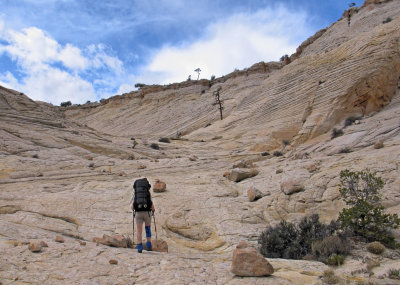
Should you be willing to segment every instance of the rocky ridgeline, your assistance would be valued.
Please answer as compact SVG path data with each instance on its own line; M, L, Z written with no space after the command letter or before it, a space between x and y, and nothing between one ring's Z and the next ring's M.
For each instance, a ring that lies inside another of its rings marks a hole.
M266 284L320 284L334 281L352 283L396 284L397 280L388 278L388 270L400 268L398 251L385 250L382 254L369 253L364 244L357 244L343 266L331 269L323 263L303 260L267 259L274 272L257 253L257 238L265 228L282 220L298 222L305 216L317 213L325 224L335 219L344 205L338 192L339 172L347 168L356 171L369 168L386 182L383 192L383 204L391 214L400 212L399 181L400 142L400 57L399 53L400 7L397 1L366 1L362 7L345 12L342 19L306 40L293 55L278 63L259 63L245 70L235 72L212 82L203 80L179 83L166 86L146 86L135 92L114 97L97 104L64 108L30 100L25 94L0 87L0 279L2 283L69 284L79 283L104 284ZM157 230L152 224L152 230L164 251L138 253L125 239L132 236L132 214L130 207L133 180L145 176L151 181ZM220 96L225 102L222 122L215 106L213 92L220 88ZM239 277L239 275L261 275L265 277ZM123 243L116 247L115 241Z

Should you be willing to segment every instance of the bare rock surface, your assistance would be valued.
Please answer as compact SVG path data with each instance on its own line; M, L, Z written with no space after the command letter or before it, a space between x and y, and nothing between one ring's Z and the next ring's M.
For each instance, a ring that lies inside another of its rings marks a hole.
M235 277L230 271L233 251L240 240L245 240L255 246L261 231L284 220L296 223L305 216L318 213L321 221L327 223L336 218L344 205L338 189L340 171L346 169L357 171L369 168L386 182L382 195L382 203L389 213L400 213L400 121L400 41L400 7L397 0L387 1L368 1L361 7L351 12L351 22L345 17L304 42L289 63L258 63L246 70L238 71L214 81L183 82L166 86L149 86L141 90L108 99L100 104L62 108L31 100L20 92L0 87L0 279L3 284L21 283L48 284L263 284L321 284L323 272L329 268L321 262L268 259L275 270L270 277ZM156 209L155 216L159 240L165 240L169 253L156 251L139 254L133 248L106 246L94 238L106 235L132 236L132 214L130 204L133 180L146 176L153 186L157 178L168 185L168 191L151 195ZM393 284L386 274L390 268L399 268L397 251L386 251L375 268L368 273L366 249L359 249L346 258L345 265L334 270L343 282L363 282L367 284L370 279L378 284ZM236 183L221 176L234 165L248 171L255 167L259 174ZM220 87L225 109L222 122L211 101L213 92ZM247 191L252 187L268 194L250 203ZM48 244L39 254L32 254L27 245L38 241ZM151 148L151 143L162 137L174 138L158 150ZM281 187L290 178L302 188ZM331 139L332 128L342 129L344 135ZM359 117L358 122L346 126L345 121L352 116ZM383 149L373 147L378 140L384 143ZM63 237L64 243L55 242L55 236ZM274 151L280 151L284 156L273 156ZM117 260L119 265L109 264L109 260ZM381 23L389 16L393 21Z

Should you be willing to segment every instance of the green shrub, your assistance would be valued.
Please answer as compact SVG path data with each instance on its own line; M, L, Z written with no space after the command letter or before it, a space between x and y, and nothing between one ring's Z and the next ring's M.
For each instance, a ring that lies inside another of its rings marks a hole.
M350 147L344 147L346 148L342 148L339 152L340 153L351 153L352 151Z
M332 254L332 255L328 257L327 262L328 265L337 266L342 265L344 262L344 256L340 254Z
M388 273L389 277L389 278L394 279L400 279L400 270L398 269L390 269Z
M331 139L333 139L340 136L344 134L342 129L337 129L335 128L332 130Z
M388 23L392 21L392 18L388 17L381 23L385 24Z
M278 151L274 151L273 154L275 157L278 157L283 155L282 152Z
M160 138L158 141L161 142L166 143L170 143L170 139L165 137Z
M159 145L155 143L151 143L150 146L152 149L159 150L160 149Z
M263 231L259 238L258 242L260 246L260 251L264 256L274 258L300 259L306 255L311 253L311 245L313 241L321 239L331 234L337 228L332 224L327 226L319 222L319 215L311 215L313 216L303 218L299 224L297 225L283 221L275 227L270 227Z
M363 118L360 116L351 116L349 117L345 120L344 127L346 127L352 125L355 121L360 120Z
M370 242L375 241L379 241L388 247L392 248L396 247L396 242L390 230L398 228L400 224L400 220L396 214L393 215L384 213L384 208L380 203L381 198L379 192L383 188L384 184L383 180L373 174L368 170L358 172L354 172L347 170L341 171L340 176L341 185L339 190L343 199L350 208L345 208L340 212L338 220L340 224L341 229L348 231L354 235L361 237Z
M61 102L60 106L63 107L67 107L72 105L71 101L67 101L65 102Z
M376 241L375 242L369 243L366 247L369 252L380 255L381 254L385 251L385 247L380 242Z

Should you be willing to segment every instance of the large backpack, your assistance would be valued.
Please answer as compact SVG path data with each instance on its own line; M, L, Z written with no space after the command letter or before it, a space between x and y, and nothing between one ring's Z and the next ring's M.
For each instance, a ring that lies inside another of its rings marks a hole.
M150 211L151 209L152 203L151 199L150 190L151 186L148 181L147 178L142 178L144 179L139 179L135 181L133 185L134 191L134 209L137 211Z

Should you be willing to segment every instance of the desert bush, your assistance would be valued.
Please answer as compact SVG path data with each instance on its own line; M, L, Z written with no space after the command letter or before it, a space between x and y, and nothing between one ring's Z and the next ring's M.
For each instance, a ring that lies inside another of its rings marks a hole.
M339 153L351 153L352 151L350 147L347 147L340 149Z
M159 150L160 149L159 145L155 143L151 143L150 146L152 149Z
M321 240L317 240L312 243L312 252L315 257L320 260L324 262L327 262L327 258L334 254L338 254L347 255L350 251L350 246L347 240L336 235L331 235L333 236L328 236Z
M136 157L132 154L131 153L128 157L128 160L134 160L135 158Z
M72 105L71 101L67 101L65 102L61 102L60 106L63 107L67 107Z
M332 254L332 255L328 257L327 262L328 265L337 266L342 265L344 262L344 256L340 254Z
M278 157L283 155L282 152L278 151L274 151L273 154L275 157Z
M376 241L376 242L369 243L366 247L369 252L380 255L381 254L385 251L385 246L380 243L381 242Z
M392 21L392 18L388 17L381 23L385 24L388 23Z
M355 121L360 120L363 118L360 116L351 116L349 117L345 120L344 127L346 127L352 125Z
M262 155L260 156L267 156L271 154L268 152L264 152L260 154Z
M326 284L336 284L340 282L340 281L339 277L336 276L333 269L328 269L323 272L323 279Z
M353 235L361 237L369 242L378 241L388 247L393 248L397 246L396 242L393 235L390 230L398 228L400 224L400 220L397 214L388 214L384 212L384 208L380 203L381 197L379 191L383 188L384 184L383 180L371 173L368 169L364 171L354 172L346 170L340 172L340 193L343 199L350 208L345 208L340 212L338 220L341 229L351 232Z
M32 158L37 158L35 159L39 158L38 154L34 154L33 153Z
M160 138L158 141L161 142L166 143L170 143L170 139L165 137Z
M333 139L340 136L344 134L342 129L337 129L335 128L332 130L331 139Z
M282 142L283 145L286 146L290 145L290 140L288 139L283 139Z
M283 221L274 227L270 227L263 231L258 240L260 247L260 253L267 257L278 258L299 259L311 253L311 245L313 241L321 239L332 234L336 227L325 225L319 222L319 215L311 215L313 216L303 218L299 224L297 225Z
M400 279L400 270L398 269L390 269L388 273L389 277L389 278L394 279Z
M212 75L210 79L211 81L215 80L216 76L214 75Z

